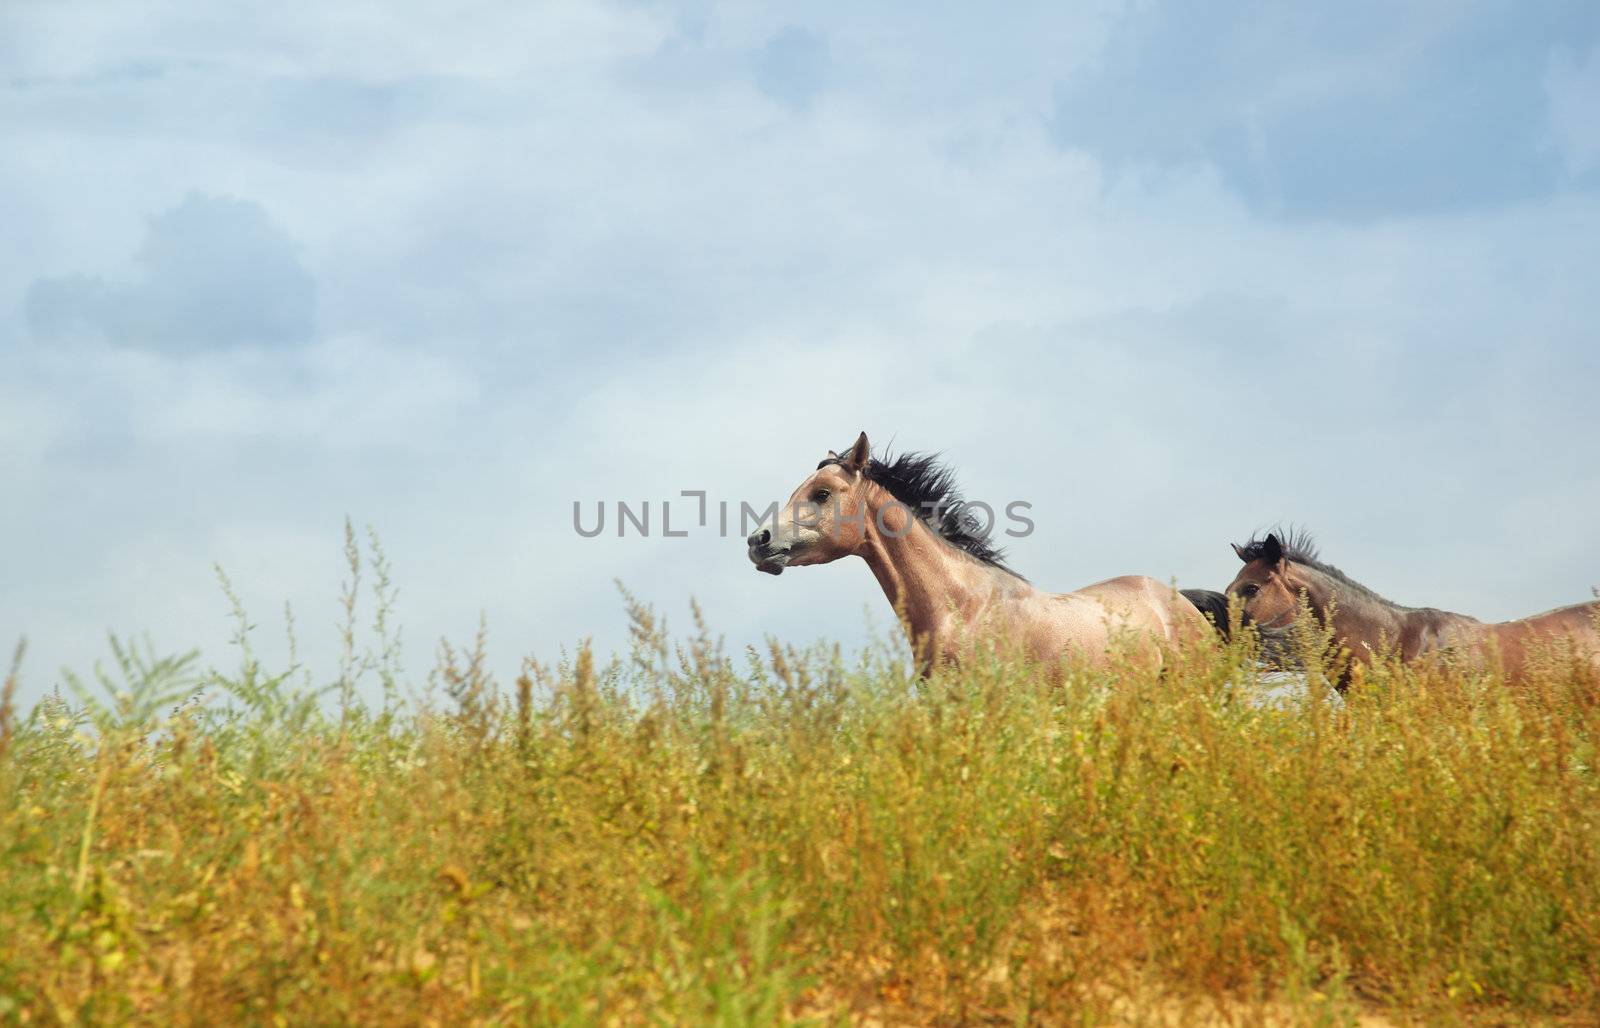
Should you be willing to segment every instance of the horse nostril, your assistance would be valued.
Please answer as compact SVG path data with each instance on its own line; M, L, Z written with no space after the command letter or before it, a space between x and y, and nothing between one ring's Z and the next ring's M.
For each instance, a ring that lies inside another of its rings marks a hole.
M770 540L770 531L766 529L762 529L748 536L747 543L751 546L765 546Z

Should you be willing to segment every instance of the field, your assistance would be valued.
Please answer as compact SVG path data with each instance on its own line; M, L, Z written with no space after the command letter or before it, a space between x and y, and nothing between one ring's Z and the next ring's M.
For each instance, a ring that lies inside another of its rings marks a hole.
M27 712L6 708L0 730L0 1021L16 1023L942 1023L1592 1023L1600 1014L1600 690L1588 671L1558 661L1524 689L1445 668L1374 671L1344 701L1318 686L1272 693L1256 668L1250 639L1182 654L1168 671L1077 672L1059 687L1004 661L920 683L891 646L851 659L827 649L727 654L701 625L676 642L636 603L631 657L602 666L584 649L496 684L474 644L447 651L414 696L396 665L381 568L377 616L351 614L346 661L322 678L262 669L239 611L240 667L222 674L123 645L102 680Z

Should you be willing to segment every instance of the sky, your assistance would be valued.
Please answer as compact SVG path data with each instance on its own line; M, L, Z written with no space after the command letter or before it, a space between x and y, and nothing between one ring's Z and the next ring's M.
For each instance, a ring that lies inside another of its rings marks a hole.
M1031 503L1032 534L1008 541L1012 564L1043 588L1064 591L1128 572L1220 589L1238 568L1228 544L1280 520L1310 527L1333 563L1394 600L1505 619L1588 598L1600 568L1600 5L1574 2L1096 2L1007 6L622 2L442 4L15 0L0 8L0 649L25 635L24 704L107 656L110 632L228 669L237 663L215 565L232 578L266 661L287 662L283 610L293 611L299 656L322 682L336 676L344 521L378 534L393 569L408 678L424 679L440 639L469 640L483 618L495 674L508 681L526 654L551 662L587 637L605 651L626 640L619 581L685 631L691 596L734 650L768 637L858 645L893 621L868 569L855 559L769 577L750 567L738 528L719 533L714 504L785 498L825 454L866 431L876 446L943 452L971 497ZM616 502L652 505L652 535L615 537ZM591 540L574 531L573 502L608 506L607 532ZM713 514L701 529L688 491L705 490Z

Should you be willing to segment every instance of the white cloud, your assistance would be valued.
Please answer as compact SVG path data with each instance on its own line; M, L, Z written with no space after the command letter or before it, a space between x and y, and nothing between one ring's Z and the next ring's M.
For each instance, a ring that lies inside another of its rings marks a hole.
M1277 5L1246 0L1226 8L1170 3L1130 5L1116 23L1108 45L1085 73L1065 76L1055 90L1052 126L1063 145L1086 149L1121 171L1207 165L1259 213L1272 216L1356 221L1492 207L1548 195L1559 185L1558 168L1541 145L1547 106L1540 80L1553 47L1590 46L1600 34L1593 6L1576 0L1541 5L1537 12L1500 0L1406 6L1355 1L1334 7Z
M222 348L243 344L294 345L309 341L315 330L315 281L300 263L293 244L257 203L191 192L178 206L153 218L136 258L138 273L130 282L83 275L38 279L28 290L24 308L30 328L39 337L60 338L82 333L96 334L116 344L177 351Z

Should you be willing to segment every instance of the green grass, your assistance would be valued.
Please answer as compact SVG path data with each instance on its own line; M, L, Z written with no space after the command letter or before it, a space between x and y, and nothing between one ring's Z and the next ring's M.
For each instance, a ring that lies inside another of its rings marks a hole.
M919 683L889 651L847 661L828 649L726 655L703 628L674 645L635 603L631 658L598 667L585 649L556 669L532 664L502 691L486 673L480 646L443 654L431 702L406 702L386 624L369 659L347 658L320 703L297 676L267 676L251 657L227 676L123 646L102 686L0 719L0 1021L107 1023L767 1023L785 1021L1188 1023L1207 1019L1340 1024L1366 1020L1590 1022L1600 1011L1600 687L1584 666L1557 662L1525 689L1446 669L1377 669L1342 703L1318 688L1269 697L1248 640L1185 654L1162 675L1125 666L1052 685L1002 662ZM381 706L356 702L362 673L384 683Z

